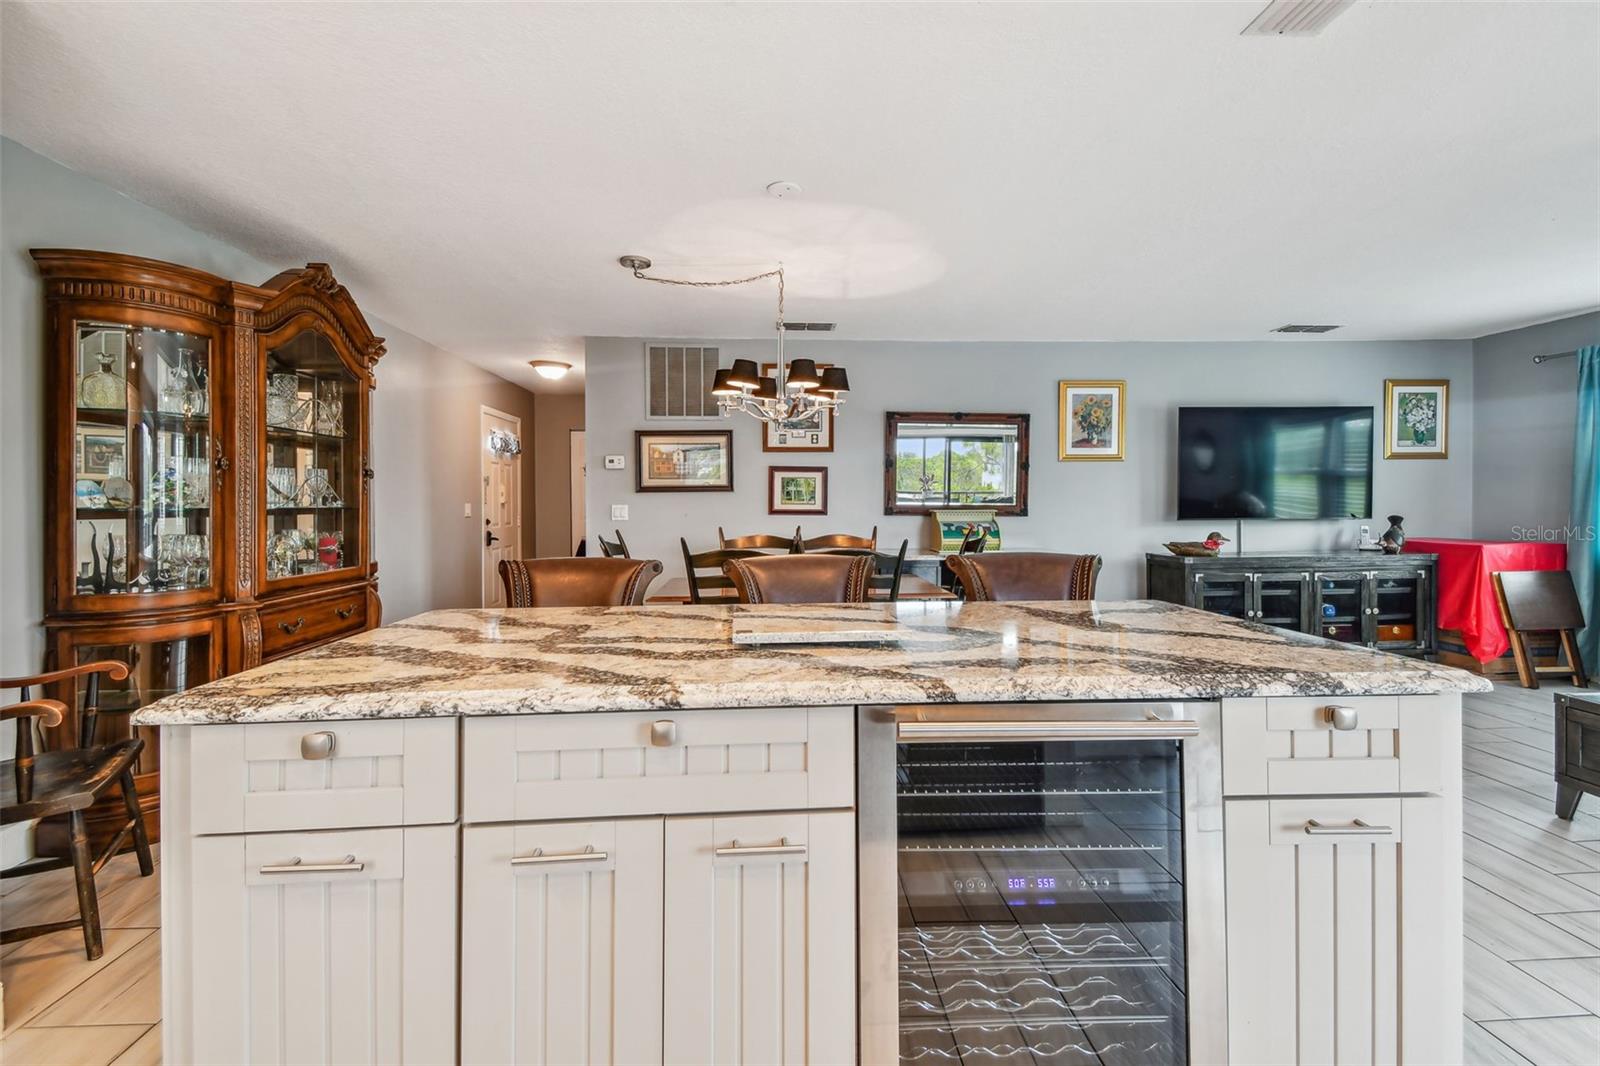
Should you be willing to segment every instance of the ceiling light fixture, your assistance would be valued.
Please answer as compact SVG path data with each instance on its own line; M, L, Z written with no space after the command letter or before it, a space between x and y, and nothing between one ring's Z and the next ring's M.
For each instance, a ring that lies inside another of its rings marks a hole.
M692 281L648 275L652 262L643 256L625 255L618 262L638 279L666 285L709 288L734 286L775 278L778 291L776 328L778 350L775 376L763 377L755 359L738 358L731 367L717 370L711 391L724 418L738 411L785 429L801 429L813 424L820 415L842 406L850 386L845 368L833 365L819 370L813 359L799 358L786 362L783 349L786 326L784 320L785 277L782 264L773 270L742 278L717 281Z
M566 375L568 371L572 369L572 364L560 361L539 359L529 361L529 365L541 376L550 380L558 380Z

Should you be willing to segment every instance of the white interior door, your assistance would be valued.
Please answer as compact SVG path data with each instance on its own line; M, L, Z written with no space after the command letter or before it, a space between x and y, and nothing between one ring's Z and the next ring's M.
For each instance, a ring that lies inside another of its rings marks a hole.
M485 407L481 411L480 437L482 453L483 490L482 508L482 602L485 607L506 607L504 587L498 573L498 565L501 560L523 558L522 546L521 455L490 449L490 435L496 430L510 434L518 441L523 440L519 418Z
M570 433L570 505L571 509L570 530L570 551L575 555L579 545L586 537L585 507L586 486L585 431L573 429ZM593 555L600 554L597 544L589 552Z

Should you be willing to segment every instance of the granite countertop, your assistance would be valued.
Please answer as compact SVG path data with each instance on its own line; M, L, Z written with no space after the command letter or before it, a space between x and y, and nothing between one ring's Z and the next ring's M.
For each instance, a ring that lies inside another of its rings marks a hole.
M976 603L907 600L893 605L757 606L706 605L434 611L342 640L160 700L136 713L136 724L161 725L762 706L1120 699L1209 699L1237 696L1401 694L1489 690L1487 680L1453 668L1348 646L1156 601ZM906 637L889 645L735 646L730 639L733 613L785 617L818 630L894 615Z

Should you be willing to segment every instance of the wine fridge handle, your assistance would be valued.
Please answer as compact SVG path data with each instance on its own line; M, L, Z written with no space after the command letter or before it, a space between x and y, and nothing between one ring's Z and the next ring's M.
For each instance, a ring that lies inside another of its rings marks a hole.
M1200 727L1197 721L1185 719L1152 719L1143 720L1015 721L920 722L906 721L897 723L898 742L975 742L994 743L1067 740L1158 740L1191 738L1199 735Z

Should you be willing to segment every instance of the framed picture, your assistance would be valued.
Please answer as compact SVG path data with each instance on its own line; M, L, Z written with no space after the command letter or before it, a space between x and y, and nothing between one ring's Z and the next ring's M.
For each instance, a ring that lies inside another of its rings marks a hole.
M640 492L733 491L732 431L636 431L636 490Z
M821 515L827 513L827 467L779 467L769 467L769 514L812 514Z
M787 428L776 427L770 423L764 423L763 434L763 452L832 452L834 448L834 412L830 410L825 413L816 413L803 426ZM775 363L762 363L760 370L761 376L775 376L777 367ZM834 364L818 362L816 366L819 372L829 368Z
M1059 381L1059 460L1123 460L1125 456L1125 381Z
M1444 459L1448 457L1449 402L1449 380L1409 380L1385 379L1384 454L1385 459Z
M79 425L76 440L76 466L79 478L102 480L115 471L120 475L125 467L125 436L120 433L111 433Z

